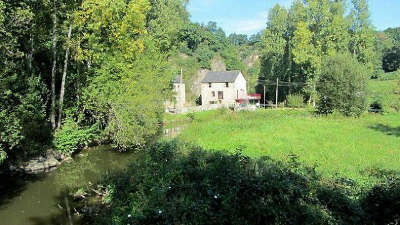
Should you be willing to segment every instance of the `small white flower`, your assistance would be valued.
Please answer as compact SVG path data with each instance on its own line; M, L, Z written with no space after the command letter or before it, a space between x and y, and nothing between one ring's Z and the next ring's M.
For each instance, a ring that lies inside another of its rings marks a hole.
M162 214L162 210L158 210L158 213L161 214Z
M215 197L213 198L218 199L218 196L216 195L213 196Z
M128 214L128 218L131 218L131 214Z

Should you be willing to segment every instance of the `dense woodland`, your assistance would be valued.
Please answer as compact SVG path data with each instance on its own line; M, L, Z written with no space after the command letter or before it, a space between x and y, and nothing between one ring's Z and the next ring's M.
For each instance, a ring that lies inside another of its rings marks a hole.
M163 102L172 96L171 81L182 67L185 72L185 79L189 83L198 69L210 69L212 60L216 58L223 61L227 70L240 69L250 82L250 92L256 91L262 94L262 87L277 78L290 85L281 89L280 101L285 100L289 94L302 95L301 100L316 105L319 112L328 113L338 110L346 115L358 116L367 108L365 80L385 76L383 72L395 72L400 66L400 28L395 28L379 32L370 24L367 0L341 1L317 0L295 1L289 9L277 5L270 11L265 30L250 37L239 34L228 35L214 22L199 24L190 21L190 16L186 9L187 1L179 0L138 0L134 1L118 0L85 0L81 1L55 0L14 1L0 0L0 89L0 161L28 158L50 147L67 155L90 144L112 143L116 149L123 150L143 147L157 137L162 126ZM343 84L342 95L331 92L335 82ZM246 61L252 56L258 56L250 63ZM192 96L190 100L194 103L198 96ZM273 99L267 92L267 100ZM348 98L348 91L353 98Z
M266 156L256 159L243 154L247 146L237 146L233 154L222 152L212 152L179 139L168 141L159 138L166 123L163 102L173 99L172 81L182 69L187 88L189 104L195 105L198 96L191 90L200 70L211 70L214 64L223 64L222 69L241 70L248 81L249 91L262 94L267 86L265 102L298 108L307 105L309 110L277 111L231 113L225 109L209 112L214 123L207 124L207 129L201 129L201 114L176 115L191 124L187 131L194 137L201 135L215 141L215 135L209 129L220 127L260 135L242 141L265 146L265 142L258 140L264 128L265 135L277 134L271 124L258 121L279 114L280 118L270 119L282 129L281 120L286 121L285 135L269 137L284 149L286 131L299 121L320 124L325 133L336 132L354 121L358 121L369 108L392 113L389 122L396 121L400 107L400 86L394 82L400 78L400 27L378 32L371 24L367 0L295 0L289 9L278 5L270 10L265 29L251 36L240 34L226 34L214 21L204 24L192 23L187 8L188 0L0 0L0 172L8 173L8 166L51 151L70 156L85 147L106 144L119 151L143 150L124 172L107 176L97 183L68 189L75 214L90 224L369 224L400 224L400 180L398 171L376 168L365 171L372 178L364 183L345 177L321 175L314 167L302 164L296 155L290 155L280 162ZM391 138L399 138L399 128L380 124L371 128L366 125L389 118L378 114L369 114L362 132L378 130ZM379 159L379 151L385 151L385 157L395 156L397 139L386 142L372 137L368 152ZM329 150L315 128L309 135L315 149ZM372 90L368 83L373 79L383 81L389 79L395 90L384 88ZM279 89L279 100L275 102L275 80L284 84ZM298 133L304 132L304 126L313 128L310 124L297 123ZM355 144L351 140L341 146L347 151ZM66 210L72 225L71 213L65 196ZM357 152L352 148L352 154L364 155L365 148ZM385 96L381 99L370 95L378 92ZM330 130L320 118L327 117ZM343 134L349 136L355 131L350 129ZM389 150L378 148L384 142ZM74 179L81 179L72 171ZM342 128L336 126L339 120L342 124Z

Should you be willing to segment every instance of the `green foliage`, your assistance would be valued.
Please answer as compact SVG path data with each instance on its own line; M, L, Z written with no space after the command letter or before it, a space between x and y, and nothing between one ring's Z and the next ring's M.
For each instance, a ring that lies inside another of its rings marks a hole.
M193 113L188 113L187 115L186 113L187 119L188 117L190 121L193 122L195 119L195 114Z
M395 47L391 49L386 50L383 54L383 62L382 66L384 71L387 72L393 72L400 69L400 45L399 47Z
M263 42L263 50L261 60L260 82L271 80L279 79L286 82L301 82L307 84L303 86L303 92L308 101L315 103L318 97L316 89L317 83L322 73L322 65L324 58L334 56L338 54L351 53L356 56L357 60L364 65L369 74L377 73L381 69L380 62L381 52L385 43L377 40L376 35L369 20L369 10L366 0L353 0L350 15L346 15L346 1L314 0L312 1L294 1L289 10L277 5L270 10L267 26L262 38ZM290 93L293 90L282 90L280 96ZM300 91L297 87L293 87L296 91Z
M299 94L291 94L287 96L287 103L288 107L296 108L300 108L304 107L304 99L303 95Z
M74 121L70 118L67 118L64 123L60 130L57 130L54 135L53 143L57 151L65 155L70 155L83 148L86 147L95 140L98 136L98 127L94 126L86 128L81 127Z
M179 33L181 29L183 29L184 25L188 23L189 17L182 0L169 0L165 1L155 0L150 0L151 8L148 14L147 13L148 29L149 33L154 37L154 41L157 42L158 47L161 51L165 52L169 52L173 48L179 47Z
M140 160L135 160L127 172L106 178L101 185L107 188L103 205L95 205L101 210L100 214L86 215L86 219L94 224L191 224L356 224L392 224L399 220L399 179L387 180L371 189L359 185L351 180L338 178L322 178L315 171L313 167L303 167L294 154L284 161L276 161L268 157L252 159L242 154L243 147L237 147L234 154L227 154L219 151L211 153L194 146L172 142L164 142L153 145ZM363 197L358 198L361 192Z
M208 45L202 44L201 43L195 52L195 56L197 57L200 67L204 69L210 69L211 67L211 61L214 56L214 52L210 49Z
M393 79L389 79L392 77L391 74L385 74L377 80L369 80L369 91L370 95L369 100L369 104L376 102L381 106L383 111L388 113L393 112L398 112L400 109L400 85L398 75L394 74Z
M85 95L87 99L86 108L92 112L97 120L105 125L105 131L108 136L115 144L119 149L126 149L134 147L141 147L157 135L161 125L160 121L163 110L163 98L159 97L167 94L164 88L172 78L172 73L163 57L156 52L151 52L147 51L141 57L140 61L130 64L118 58L112 58L107 62L97 71L97 75L87 90Z
M248 36L243 34L239 34L233 33L234 34L230 34L228 38L231 43L235 45L240 45L238 46L248 44L249 42Z
M362 197L361 203L365 211L366 219L369 223L374 225L383 224L395 224L400 222L400 180L399 176L393 177L395 178L385 180L380 184L376 186Z
M392 72L382 74L377 78L382 81L396 80L400 80L400 68L399 70Z
M83 54L83 59L94 59L96 66L93 70L93 74L90 83L84 92L84 99L83 104L87 114L92 115L93 119L105 129L105 137L113 142L117 148L124 150L135 147L141 147L154 138L159 133L163 103L165 99L161 97L169 94L167 87L173 75L165 54L161 53L160 44L150 36L146 36L145 21L149 8L148 1L113 2L113 7L108 7L107 0L101 4L97 4L95 8L91 7L91 0L87 0L82 10L76 13L76 18L85 28L81 34L84 39L87 37L88 45L82 40L80 44ZM106 11L106 15L99 16L98 11ZM104 26L105 30L99 29ZM120 16L115 18L115 14Z
M240 58L238 49L232 46L230 46L221 51L221 55L226 65L226 69L229 70L237 70L244 71L244 65L241 60Z
M284 163L276 162L267 158L262 160L253 160L238 153L234 155L228 155L221 153L207 153L195 147L185 147L188 154L182 154L176 144L172 142L159 144L151 148L144 160L134 162L126 174L110 179L106 182L108 193L107 202L112 210L101 218L91 218L95 224L167 224L171 223L190 224L332 224L335 220L318 201L313 193L316 182L312 170L308 170L297 167L295 163Z
M384 31L385 34L389 36L392 40L394 45L399 47L400 45L400 27L396 27L398 28L389 28Z
M322 114L328 114L336 110L347 116L359 116L366 110L367 100L367 82L366 71L363 65L359 64L354 58L348 55L337 55L337 56L326 59L323 64L322 75L319 81L318 90L320 100L318 103L318 112Z

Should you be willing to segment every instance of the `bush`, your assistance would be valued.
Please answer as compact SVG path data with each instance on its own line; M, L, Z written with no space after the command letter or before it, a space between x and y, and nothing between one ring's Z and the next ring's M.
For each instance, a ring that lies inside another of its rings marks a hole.
M191 112L186 114L187 118L189 118L192 123L195 119L195 113Z
M242 147L237 149L235 154L231 155L220 152L208 152L197 147L173 142L157 143L133 163L125 173L109 177L98 186L104 188L104 196L102 205L90 205L95 211L94 215L84 214L88 224L111 224L115 225L130 224L244 224L362 224L370 225L381 224L398 224L400 208L400 179L391 172L388 180L371 189L366 189L351 180L338 178L322 178L316 173L314 168L302 167L295 156L291 155L287 161L281 162L265 157L257 160L241 155ZM86 198L85 207L92 202L99 202Z
M91 142L95 140L97 136L97 130L94 126L90 128L82 128L73 120L68 118L63 125L62 128L55 133L53 143L57 151L58 151L65 155L69 155L84 147L88 146Z
M322 114L329 114L336 110L347 116L360 116L367 108L367 93L366 95L367 82L366 69L356 59L349 55L345 54L339 54L336 56L327 58L323 64L322 74L320 78L318 87L317 89L319 96L317 111Z
M87 218L95 224L219 224L342 224L346 221L357 222L358 207L345 192L336 190L342 185L333 185L328 188L322 189L319 183L319 177L312 168L302 168L293 156L289 162L278 162L266 157L258 160L254 160L242 155L239 149L236 154L230 155L219 152L210 153L193 146L182 146L187 154L182 153L182 147L175 142L158 143L149 150L142 160L136 160L131 166L127 173L108 178L102 186L107 187L104 211L99 214L105 217L94 216ZM336 200L340 195L340 201Z
M381 184L374 187L362 198L361 203L365 211L366 218L369 224L379 225L378 224L400 224L400 178L397 177L386 181Z
M293 94L287 96L287 101L288 107L297 108L302 108L304 105L304 99L302 95L300 94L295 94L291 95Z

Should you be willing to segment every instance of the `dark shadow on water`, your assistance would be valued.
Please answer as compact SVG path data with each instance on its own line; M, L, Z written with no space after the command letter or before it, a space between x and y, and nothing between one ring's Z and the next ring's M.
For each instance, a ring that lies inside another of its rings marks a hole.
M58 202L59 211L58 213L54 213L45 217L32 217L28 218L30 222L29 224L32 225L69 225L70 223L67 212L67 208L65 202L65 195L68 195L64 192L59 195L59 196L55 197L55 202ZM81 218L75 215L73 210L74 206L73 200L72 200L70 196L68 199L70 207L71 212L70 210L73 225L81 225L82 223Z
M369 128L374 130L379 131L387 135L392 136L400 137L400 127L393 127L386 125L382 124L378 124L370 127Z
M39 181L45 178L45 174L39 175L31 175L16 173L11 173L5 172L0 174L0 210L4 207L9 203L15 198L19 196L26 188L26 186L30 183L37 181Z

